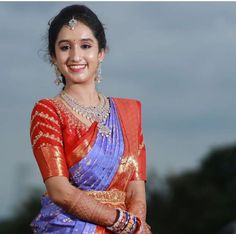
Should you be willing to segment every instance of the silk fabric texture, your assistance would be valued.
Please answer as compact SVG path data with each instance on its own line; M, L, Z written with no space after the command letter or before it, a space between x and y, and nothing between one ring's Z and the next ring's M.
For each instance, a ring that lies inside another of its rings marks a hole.
M103 203L119 208L126 209L125 198L125 192L130 181L135 180L146 180L146 154L141 125L141 103L136 100L116 98L109 98L110 108L110 114L105 124L113 131L110 137L103 136L98 132L97 122L92 123L89 127L80 121L77 117L61 100L55 98L53 99L43 99L37 102L32 110L30 132L33 151L44 181L48 178L54 176L64 176L68 178L71 184L87 193L95 199ZM81 220L67 213L50 199L46 193L41 197L41 203L42 207L37 217L32 221L31 226L35 233L63 233L86 234L111 233L104 227Z

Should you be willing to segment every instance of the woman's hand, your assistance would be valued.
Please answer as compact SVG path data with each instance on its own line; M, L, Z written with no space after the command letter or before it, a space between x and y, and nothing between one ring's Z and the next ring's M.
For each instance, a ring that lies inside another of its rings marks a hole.
M151 227L144 221L143 220L140 228L139 226L139 230L134 234L152 234L151 229Z
M143 232L142 230L141 234L152 234L151 229L151 227L145 222L142 223L143 227Z

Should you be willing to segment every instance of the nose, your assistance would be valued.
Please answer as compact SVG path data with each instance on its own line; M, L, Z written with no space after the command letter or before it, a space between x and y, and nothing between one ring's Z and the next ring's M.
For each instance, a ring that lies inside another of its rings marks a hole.
M73 46L75 47L72 47L70 55L70 57L73 62L77 62L81 60L81 55L82 57L81 51L78 46Z

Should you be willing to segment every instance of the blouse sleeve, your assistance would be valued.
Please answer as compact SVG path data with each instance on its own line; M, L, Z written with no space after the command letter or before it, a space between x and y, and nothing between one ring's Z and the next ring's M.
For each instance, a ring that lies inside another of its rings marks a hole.
M69 173L68 172L66 161L64 155L63 143L62 136L61 125L61 121L58 115L52 102L48 99L44 99L36 103L32 111L31 118L30 134L32 147L33 151L35 157L44 181L50 177L55 176L63 176L68 177Z
M142 180L146 181L146 149L145 145L144 140L142 129L142 119L141 102L139 101L137 101L138 109L138 152L136 160L135 171L133 175L132 180Z

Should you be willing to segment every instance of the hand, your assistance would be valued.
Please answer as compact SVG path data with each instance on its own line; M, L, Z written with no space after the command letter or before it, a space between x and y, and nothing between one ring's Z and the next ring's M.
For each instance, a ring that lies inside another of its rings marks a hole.
M135 234L152 234L151 229L151 227L145 222L147 221L142 220L141 223L141 227L140 225L138 229L136 233L135 231Z
M141 234L152 234L151 229L151 228L144 220L142 224L143 226L143 230Z

